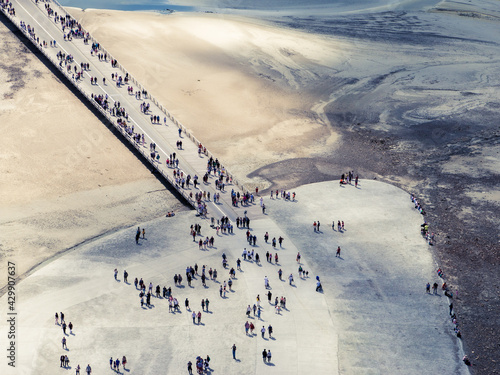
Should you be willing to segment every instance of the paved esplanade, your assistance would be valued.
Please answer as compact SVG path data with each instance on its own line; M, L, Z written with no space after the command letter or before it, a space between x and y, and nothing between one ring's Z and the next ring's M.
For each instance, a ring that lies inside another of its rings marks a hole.
M124 135L172 184L193 206L197 206L194 197L194 193L203 191L210 192L211 200L201 200L207 204L208 215L216 218L227 216L234 222L237 216L243 216L243 209L235 210L231 203L231 189L242 192L236 184L227 185L224 192L215 188L215 174L211 173L207 185L201 181L207 170L208 154L198 153L198 141L148 94L146 99L142 94L140 99L134 94L143 88L129 75L128 83L117 84L117 77L121 76L125 80L126 71L118 64L115 68L111 64L112 56L102 48L98 53L107 54L106 60L99 60L97 53L91 54L92 36L86 44L83 38L65 39L64 34L68 34L70 30L67 26L63 32L60 22L55 22L55 13L62 18L68 14L65 9L53 2L36 2L32 0L11 1L15 9L15 16L10 15L11 20L19 27L21 21L34 28L35 38L29 38L69 79ZM107 113L89 97L98 95L107 96L111 109L117 101L128 115L128 125L133 126L135 133L144 134L145 143L133 141L117 123L117 118ZM178 168L184 172L184 177L191 175L191 186L184 189L175 184L173 177L174 168L166 166L166 160L174 151L179 162ZM70 63L71 68L68 72L66 65L60 66L57 56L59 50L67 56L71 55L73 59ZM76 80L71 77L75 75L74 66L80 72L80 63L90 64L89 70L83 70L83 78ZM149 144L152 142L156 144L156 150L160 157L160 163L150 157ZM144 102L150 105L148 113L142 112L140 106ZM160 123L153 124L150 119L151 115L160 116ZM215 193L220 193L220 204L215 204L212 199ZM198 176L198 188L194 190L192 183L194 175ZM49 16L45 8L48 4L54 13ZM175 143L182 140L182 150L178 149ZM91 77L97 78L97 83L91 84ZM127 89L130 85L133 89L131 94ZM46 46L41 46L42 41L46 41ZM51 41L56 41L56 46L51 45ZM179 136L179 129L182 129L182 137ZM114 73L115 79L111 80Z

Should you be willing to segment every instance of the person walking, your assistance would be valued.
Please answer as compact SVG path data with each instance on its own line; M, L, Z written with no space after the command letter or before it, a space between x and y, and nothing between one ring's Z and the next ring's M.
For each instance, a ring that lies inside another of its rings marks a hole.
M190 360L187 364L187 366L188 374L191 375L193 374L192 369L192 363Z
M66 335L66 330L67 326L66 323L63 323L62 326L63 333Z
M209 312L209 302L210 302L208 298L207 299L206 297L205 302L206 311Z
M194 310L192 313L192 316L193 324L195 324L196 314Z
M87 375L90 375L92 371L90 364L89 363L86 369Z
M436 281L433 285L433 294L437 294L438 283L437 285Z
M293 276L294 275L290 274L289 279L289 285L292 285L293 281Z
M273 328L270 324L268 327L268 333L270 338L272 338Z
M58 325L59 325L59 321L57 320L59 320L59 316L57 312L55 314L55 324Z
M76 368L76 372L75 375L80 375L80 365L78 364Z
M267 352L265 348L262 353L263 361L266 362L267 356Z
M233 344L232 349L232 355L234 360L236 360L236 349L237 349L235 344Z
M117 279L117 277L118 271L115 267L114 272L114 277L116 281Z
M115 366L116 370L119 374L120 371L119 370L120 363L120 360L117 358L115 361Z
M72 322L69 322L68 327L70 330L70 334L72 334L73 325Z
M197 315L197 320L199 326L201 323L201 317L202 315L200 311L199 311Z
M426 286L426 293L430 294L430 287L431 287L430 283L427 283Z
M270 349L268 349L267 354L267 362L270 363L271 361L272 355Z
M62 347L63 349L67 349L66 341L66 337L63 337L62 340Z
M261 337L264 338L264 337L266 330L264 326L262 326L261 331Z
M247 336L248 334L248 333L250 325L248 321L247 320L245 324L244 328L245 326L245 332Z
M124 271L124 282L127 283L128 283L128 273L125 269Z
M125 366L126 366L127 360L125 356L123 356L122 359L122 363L124 370L126 369Z

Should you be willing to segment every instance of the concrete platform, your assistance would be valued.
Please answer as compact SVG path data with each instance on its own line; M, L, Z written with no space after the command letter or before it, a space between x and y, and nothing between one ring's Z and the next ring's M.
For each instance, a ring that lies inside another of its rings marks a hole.
M246 241L245 230L234 228L234 234L217 235L207 222L189 212L140 224L146 231L146 239L135 245L135 227L125 229L77 248L46 264L18 285L18 368L12 369L2 363L1 374L51 374L69 372L59 367L59 355L68 354L72 373L78 363L83 368L90 362L95 375L109 372L109 358L127 356L129 374L186 374L186 363L198 355L211 357L210 366L214 374L297 374L309 371L319 374L420 374L424 373L467 374L468 370L462 363L460 346L453 333L445 297L425 294L425 283L438 281L430 250L418 233L422 217L413 209L408 194L392 186L372 181L363 181L359 189L349 186L340 189L336 181L303 186L296 189L297 202L264 199L269 215L263 215L257 203L250 209L251 231L258 236L256 250L261 258L261 266L245 260L226 299L219 296L219 283L228 279L228 272L221 267L221 253L225 252L232 267L244 248L252 248ZM181 306L181 313L169 313L166 299L152 298L153 308L141 308L133 281L136 276L149 284L171 287ZM173 286L173 274L185 274L185 267L196 264L218 269L218 282L207 281L207 289L202 286L198 276L189 288L184 279L182 288ZM189 235L190 224L202 224L202 235L215 236L215 248L200 251ZM255 303L259 293L263 310L260 320L250 316L256 327L253 337L245 335L246 307ZM53 323L55 311L65 313L66 321L74 324L74 335L67 336L68 352L61 348L62 329ZM288 308L278 315L265 297L264 276L269 276L272 296L286 296ZM202 312L202 325L192 324L191 312L184 309L184 298L189 298L192 309L199 312L201 298L210 298L210 312ZM285 237L283 248L274 250L262 238L267 230L272 237ZM309 271L309 279L298 278L296 256L299 250L302 255L302 266ZM344 220L347 229L342 234L331 229L331 220ZM279 265L267 263L264 255L268 250L279 254ZM260 328L271 324L274 329L273 339L260 337ZM261 355L262 349L272 349L272 364L264 364ZM293 272L294 286L278 279L278 268L283 270L284 278ZM315 293L315 275L321 276L325 293ZM314 233L312 223L320 219L321 233ZM129 272L129 285L123 282L123 269ZM232 359L231 347L237 345L237 361ZM338 245L342 248L341 259L334 256ZM2 309L8 304L4 295L0 301ZM112 275L115 268L119 270L117 282ZM7 328L1 327L0 336L5 337Z

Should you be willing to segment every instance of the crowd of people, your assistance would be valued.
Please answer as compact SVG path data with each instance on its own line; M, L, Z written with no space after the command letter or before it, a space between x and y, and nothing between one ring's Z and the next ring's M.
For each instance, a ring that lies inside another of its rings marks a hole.
M287 201L295 201L296 193L294 192L287 191L283 189L279 190L279 189L275 190L271 190L270 193L270 198L272 199L276 198L277 199L281 198ZM258 192L258 188L256 188L256 192Z
M73 330L74 326L71 320L67 325L65 319L65 315L62 311L61 313L56 312L54 318L55 316L55 325L60 326L63 332L63 337L61 341L62 349L69 352L68 346L67 337L74 336ZM61 354L60 359L60 367L68 369L70 361L67 354ZM92 371L90 364L88 364L86 368L87 375L90 375ZM75 367L76 375L80 375L80 370L81 368L79 364ZM69 333L67 333L66 329L69 329Z
M204 360L201 356L197 356L195 362L197 373L198 374L202 374L210 369L209 362L210 362L210 358L207 354L207 356ZM192 363L190 360L187 364L188 375L192 375L193 373Z
M109 364L110 364L110 368L119 373L120 371L120 364L122 365L124 370L128 370L126 368L127 360L125 356L122 356L121 362L118 356L116 359L113 359L113 357L110 357Z
M357 174L354 178L354 171L349 171L347 172L342 174L340 180L340 186L346 185L347 184L352 185L352 181L356 182L355 183L355 187L357 188L359 183L359 177Z
M442 279L441 288L445 296L452 300L453 298L457 298L457 292L453 293L445 280L445 275L442 269L438 268L436 271L438 277ZM457 338L461 339L462 337L461 331L459 325L456 314L453 308L453 302L450 302L449 307L449 313L454 332ZM433 245L434 241L434 233L430 233L429 228L429 224L425 221L421 226L421 233L427 241L429 245ZM411 200L414 205L414 208L418 210L422 215L426 214L420 203L416 197L411 193ZM437 282L434 282L432 286L432 294L437 294L439 285ZM431 294L431 284L428 282L426 285L426 293ZM467 356L464 356L464 362L468 365L470 365L470 362Z
M8 0L0 0L0 4L3 10L7 12L10 16L14 16L16 15L15 10L12 3Z
M436 269L437 276L443 280L441 285L441 289L446 297L448 297L450 301L457 298L457 292L453 293L445 280L445 275L441 268ZM450 302L449 307L449 313L451 321L453 326L453 330L457 337L461 338L462 336L455 311L453 309L453 302ZM434 282L432 286L432 294L437 294L439 285L437 282ZM431 295L431 284L428 282L426 285L426 293Z

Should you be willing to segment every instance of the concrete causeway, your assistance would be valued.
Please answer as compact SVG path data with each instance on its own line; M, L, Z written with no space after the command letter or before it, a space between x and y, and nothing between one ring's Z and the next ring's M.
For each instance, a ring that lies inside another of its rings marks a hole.
M55 14L50 16L44 6L49 5L54 12L61 16L69 15L66 10L55 2L13 1L16 16L6 13L11 20L55 66L68 78L69 82L88 99L93 106L105 116L108 120L145 158L156 170L160 172L175 189L196 209L198 205L194 198L194 192L209 191L212 198L215 193L220 193L220 203L216 204L212 201L206 201L209 216L227 216L233 221L238 217L232 206L230 193L232 188L243 192L234 179L231 184L227 184L224 192L215 188L213 172L207 184L203 183L202 179L207 170L207 162L211 155L209 151L198 153L199 141L149 94L139 100L133 93L145 89L129 73L129 82L117 86L117 80L112 80L112 75L120 76L124 79L127 72L118 62L114 68L111 63L112 55L100 46L98 53L107 54L106 60L99 60L95 53L91 54L92 43L98 42L90 36L86 44L83 38L74 38L70 41L64 39L64 34L69 32L68 28L63 32L61 25L54 21ZM128 126L134 126L134 133L144 134L145 142L135 142L122 126L117 124L118 117L113 116L92 99L92 95L107 95L111 108L117 101L128 115ZM175 183L173 174L174 168L166 166L167 156L175 152L179 162L179 169L192 178L197 174L199 183L199 189L184 188ZM73 58L70 64L71 68L68 72L65 65L60 66L57 55L59 51ZM83 79L75 80L73 66L80 70L80 63L90 64L89 69L83 72ZM160 157L159 162L150 157L149 144L152 142L156 144L156 150ZM35 30L35 41L26 29L21 27L21 21ZM144 102L151 106L147 113L141 112L140 106ZM151 115L160 116L160 123L154 125L150 120ZM178 149L175 143L182 140L182 150ZM97 83L91 85L90 78L97 78ZM132 95L127 90L128 86L132 86ZM48 45L42 46L43 40ZM56 46L50 45L55 40ZM104 77L107 83L102 83ZM229 172L225 170L227 176Z

